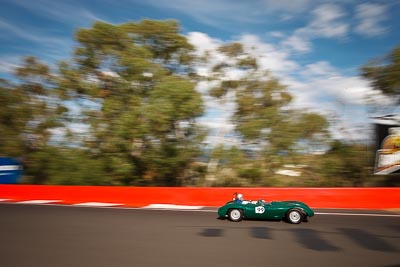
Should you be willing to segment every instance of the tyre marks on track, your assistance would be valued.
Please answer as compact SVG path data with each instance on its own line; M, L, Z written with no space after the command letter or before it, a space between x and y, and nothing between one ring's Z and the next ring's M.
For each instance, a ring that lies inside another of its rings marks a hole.
M248 230L250 230L250 236L257 239L272 239L271 229L266 227L252 227Z
M321 234L317 231L310 229L303 229L299 228L301 229L291 229L290 231L295 237L298 243L305 247L305 248L317 251L337 251L341 250L341 249L334 245L329 241L323 238Z
M336 252L345 251L346 249L335 244L331 240L330 235L336 235L346 239L356 246L364 250L374 251L379 252L398 253L400 248L393 244L398 244L398 240L400 237L392 236L384 236L359 229L351 228L337 228L335 231L327 232L306 228L286 229L288 230L277 229L266 227L251 227L229 228L207 228L201 229L198 233L199 236L209 238L224 238L225 235L230 235L230 231L247 231L250 238L268 241L276 241L284 233L291 235L293 239L298 244L304 248L318 252Z
M213 228L207 228L202 231L201 231L199 235L205 237L219 237L223 236L223 229Z
M378 236L372 234L366 231L361 229L349 228L340 228L337 230L343 233L343 234L349 238L356 244L366 249L370 250L379 251L391 252L395 252L397 251L396 247L393 246L384 239Z

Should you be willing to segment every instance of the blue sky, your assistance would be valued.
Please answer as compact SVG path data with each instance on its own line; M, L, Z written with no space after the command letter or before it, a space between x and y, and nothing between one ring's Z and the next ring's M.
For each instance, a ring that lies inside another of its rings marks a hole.
M11 70L19 64L22 56L34 55L51 64L70 57L74 44L73 36L76 29L90 26L96 19L112 23L119 23L144 19L176 19L181 23L182 31L197 48L200 54L206 50L213 51L216 60L221 57L215 49L218 45L231 41L242 41L248 48L257 47L252 53L260 59L263 68L268 69L286 85L295 98L293 107L314 110L336 119L332 130L336 136L348 138L349 134L340 129L348 128L359 138L369 138L359 134L361 128L368 125L367 98L376 106L390 106L391 100L372 90L368 82L359 77L359 67L370 60L384 55L400 43L400 2L395 0L367 1L345 0L332 1L320 0L205 0L201 1L175 0L149 0L145 1L133 0L72 0L68 1L36 0L0 0L0 77L8 77ZM210 127L230 127L229 118L235 107L232 103L222 104L205 97L208 109L203 123L209 123ZM200 84L198 89L206 93L211 84Z

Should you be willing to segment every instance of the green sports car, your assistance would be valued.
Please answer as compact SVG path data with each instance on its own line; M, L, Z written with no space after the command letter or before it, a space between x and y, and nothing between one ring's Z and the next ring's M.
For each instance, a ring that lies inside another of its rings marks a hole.
M263 200L251 201L240 201L234 200L228 202L217 211L220 218L227 218L234 222L238 222L244 219L274 220L286 220L291 223L296 224L303 222L308 221L308 218L314 216L314 211L308 206L305 203L297 201L279 201L267 202Z

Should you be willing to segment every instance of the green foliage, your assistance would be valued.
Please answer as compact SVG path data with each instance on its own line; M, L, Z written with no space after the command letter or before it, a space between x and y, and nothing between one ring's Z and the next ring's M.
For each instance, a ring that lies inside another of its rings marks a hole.
M210 96L227 101L226 95L233 93L237 108L232 118L236 131L241 137L247 150L218 147L212 152L205 180L205 185L236 186L322 186L326 185L349 186L360 186L365 184L371 170L371 160L366 160L362 145L353 145L345 152L337 154L333 150L324 155L312 154L329 148L330 137L328 129L330 125L327 118L318 113L292 109L288 108L292 100L292 96L280 81L267 72L261 72L258 68L257 60L248 55L240 44L235 43L223 45L219 50L231 59L213 66L213 75L210 79L216 80L221 84L209 91ZM246 71L246 75L240 79L234 79L226 80L226 72L234 68ZM292 171L293 177L277 174L281 171ZM241 160L233 161L232 153ZM351 161L352 156L358 159Z
M205 135L194 123L195 118L201 116L204 110L201 96L194 88L195 84L191 81L192 47L180 32L179 24L173 20L164 21L145 20L117 25L97 21L89 28L76 31L77 46L71 60L60 62L58 72L53 74L47 65L32 57L26 58L14 75L21 81L15 85L1 81L0 101L3 107L0 112L0 147L5 154L24 158L26 165L27 181L35 183L64 184L142 184L179 185L185 180L186 171L200 151L200 144ZM70 130L70 122L89 125L89 132L79 135ZM56 143L52 140L54 130L65 134L64 141ZM71 113L69 106L73 107L75 111Z
M398 97L400 96L400 47L396 47L386 56L382 59L372 61L365 65L361 68L361 72L362 76L368 79L372 82L374 89L379 90L388 95Z
M239 177L247 179L249 179L251 184L258 184L261 180L263 176L262 166L258 165L257 165L245 168L239 170Z
M238 65L240 68L257 69L258 67L257 60L254 58L252 58L248 57L250 58L245 58L238 61Z
M12 85L2 82L0 85L0 103L1 107L0 112L0 149L3 155L7 155L17 157L22 155L25 149L24 142L23 133L27 123L31 117L30 109L28 105L20 104L25 102L24 93L20 90L12 88Z
M233 57L237 56L242 55L244 51L243 46L241 43L232 43L228 44L221 46L218 50L223 53L231 57Z
M164 63L172 59L176 59L181 64L188 64L192 58L189 54L193 49L192 45L187 42L186 37L179 34L180 28L179 23L174 20L160 21L148 20L144 20L134 26L132 23L122 26L132 29L128 32L138 36L137 41L153 53L153 57L159 59L163 59Z
M205 154L201 143L208 133L194 121L204 113L203 97L195 90L196 80L203 78L193 74L195 60L192 46L180 32L179 22L172 20L162 21L145 20L116 25L97 21L89 28L76 30L77 45L72 58L58 64L58 70L53 72L49 66L34 57L26 57L15 73L16 83L0 80L0 148L2 155L20 157L24 163L24 182L40 184L96 185L229 186L361 186L370 184L366 179L371 172L371 155L364 145L331 142L328 130L329 124L326 118L319 113L290 109L292 96L281 82L269 73L260 71L257 59L248 54L241 43L230 43L223 45L218 50L230 59L212 67L213 75L206 79L218 81L217 86L208 92L211 96L224 101L234 100L237 108L231 119L243 144L240 148L218 146L211 152L207 164L197 159ZM400 48L396 48L384 61L371 62L362 69L363 76L371 80L375 88L389 95L398 96ZM245 75L237 79L227 78L226 73L233 69L241 70ZM71 122L87 126L89 130L83 134L73 130ZM300 174L290 177L279 174L282 167ZM319 147L330 148L324 155L313 155L314 149ZM383 185L393 182L380 180Z
M29 56L24 59L24 65L21 67L17 68L15 73L17 77L18 77L32 85L36 84L38 87L41 86L41 82L46 81L50 78L49 69L49 67L43 63L39 62L35 57ZM44 92L44 90L43 90L39 90L35 93ZM32 90L36 88L32 86Z
M232 119L236 126L236 130L242 137L245 142L250 143L263 143L264 154L275 155L282 151L290 152L294 150L298 141L309 142L313 142L317 140L316 136L321 137L318 139L328 138L328 122L322 115L314 113L309 113L297 110L290 110L286 107L292 102L292 97L285 87L279 80L272 76L267 72L259 72L257 65L257 60L244 52L243 46L237 43L223 45L219 50L231 58L234 63L224 63L215 65L213 70L218 70L214 79L221 81L221 86L210 89L210 95L217 98L222 98L230 92L234 92L237 109ZM240 68L246 67L247 75L241 79L235 80L224 80L224 71L233 68Z
M203 113L203 108L200 94L193 90L193 84L186 80L178 77L170 76L156 84L149 95L148 102L148 111L151 128L158 132L159 131L164 134L168 134L172 130L179 126L179 122L187 121L199 116Z
M26 153L33 149L37 149L46 145L50 140L52 130L62 127L65 121L64 115L69 111L60 100L60 95L58 91L54 89L55 80L52 74L49 73L49 67L34 57L28 57L23 60L22 65L16 69L15 74L19 81L15 84L2 82L1 87L0 96L2 108L0 112L0 127L1 131L0 144L4 154L21 157Z
M360 186L364 184L366 178L371 173L370 150L364 145L346 144L339 141L335 141L331 144L331 148L327 153L322 160L320 170L326 180L326 184L330 186Z
M174 185L179 183L183 173L199 150L197 137L201 136L192 122L197 117L203 114L202 96L194 90L194 85L186 74L190 64L190 53L193 48L179 32L179 24L175 21L157 21L145 20L138 23L131 22L119 25L113 25L97 21L92 28L79 30L76 36L80 45L76 50L75 65L71 66L64 65L61 79L63 87L72 92L68 94L80 98L85 97L102 104L100 110L88 113L86 120L91 125L91 133L88 147L107 163L106 172L115 182L124 184L151 183ZM88 84L89 76L93 82Z
M83 185L110 185L114 183L104 172L102 162L93 157L85 151L81 149L59 149L59 148L47 146L31 153L26 163L25 171L27 176L24 183L43 184Z

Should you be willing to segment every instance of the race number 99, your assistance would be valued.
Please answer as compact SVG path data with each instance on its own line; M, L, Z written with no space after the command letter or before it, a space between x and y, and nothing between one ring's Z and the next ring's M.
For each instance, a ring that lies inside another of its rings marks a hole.
M256 208L255 206L255 213L259 214L263 214L265 212L265 208L261 206L257 206Z

